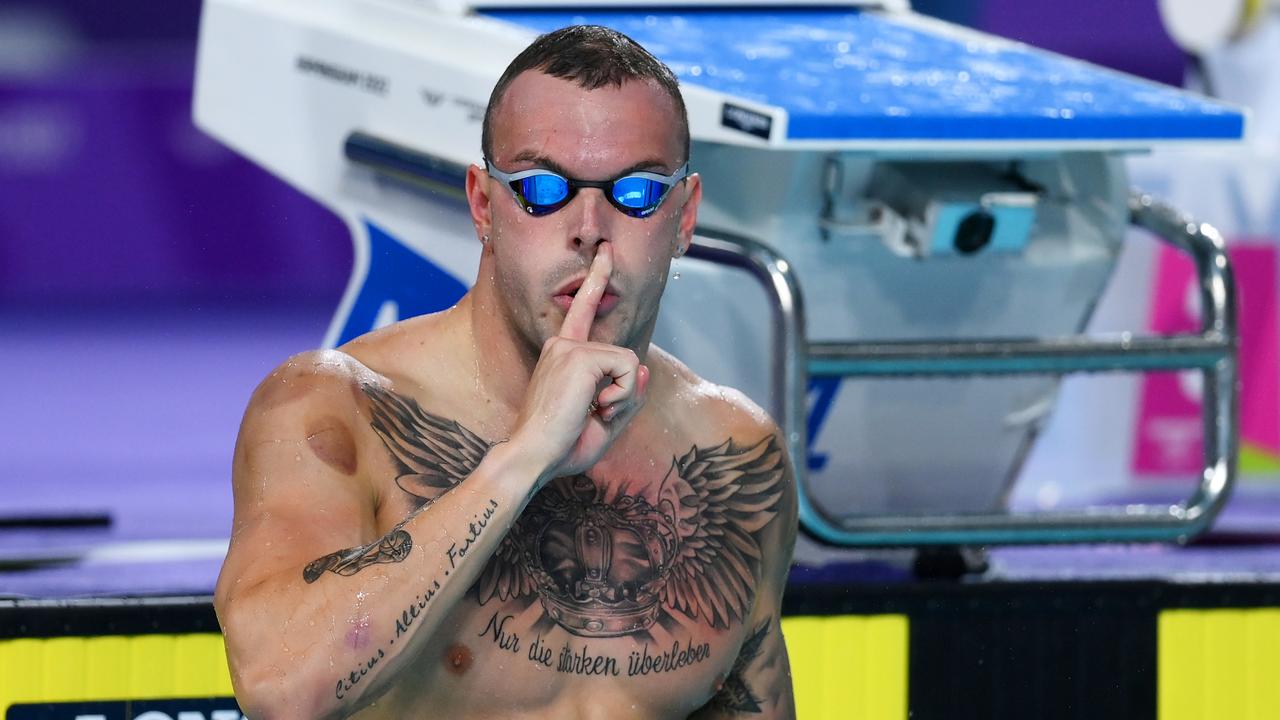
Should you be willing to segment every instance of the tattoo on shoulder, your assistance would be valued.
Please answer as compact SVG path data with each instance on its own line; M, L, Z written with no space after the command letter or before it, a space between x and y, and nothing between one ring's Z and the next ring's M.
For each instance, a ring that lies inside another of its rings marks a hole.
M435 500L470 475L493 446L457 422L424 411L415 399L372 384L366 384L361 388L370 401L372 417L371 426L382 441L397 469L396 483L399 487L425 504Z
M762 709L762 701L755 691L747 682L746 673L761 654L761 647L768 630L770 621L764 621L744 643L738 657L719 690L708 704L712 708L725 712L746 713L760 713Z
M327 572L350 576L371 565L400 562L407 558L413 545L412 536L402 528L419 511L457 485L474 471L491 446L477 435L456 422L425 412L415 399L367 382L360 387L370 403L372 428L382 441L396 468L398 486L416 499L417 509L385 536L366 545L339 550L317 559L304 567L303 578L310 585Z

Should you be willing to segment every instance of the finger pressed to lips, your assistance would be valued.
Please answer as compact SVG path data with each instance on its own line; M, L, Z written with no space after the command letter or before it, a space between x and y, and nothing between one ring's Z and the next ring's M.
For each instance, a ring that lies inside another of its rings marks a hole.
M596 351L607 351L600 355L596 355L605 378L588 410L588 417L593 415L601 421L607 423L636 411L643 403L643 396L648 377L648 369L638 363L635 353L625 348L589 343L596 346ZM556 296L557 301L566 303L566 314L559 333L560 338L587 343L592 324L598 312L606 312L617 300L618 295L606 293L612 271L612 248L606 241L600 245L585 279L571 296L572 286L566 287L567 291Z
M609 242L602 242L598 248L586 278L576 294L569 299L565 317L559 335L566 338L582 341L587 341L593 320L601 306L612 270L612 251ZM610 308L617 299L617 295L610 295ZM559 302L565 296L556 296Z

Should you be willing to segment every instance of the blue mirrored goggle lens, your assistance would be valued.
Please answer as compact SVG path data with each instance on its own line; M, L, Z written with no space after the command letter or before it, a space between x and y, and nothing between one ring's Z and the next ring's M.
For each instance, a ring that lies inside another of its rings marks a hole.
M564 178L551 174L539 174L518 181L520 186L519 192L526 202L534 206L553 206L563 202L569 195L569 184Z
M624 177L614 183L612 189L612 195L618 204L636 210L645 210L657 205L667 189L666 185L649 179L638 177Z

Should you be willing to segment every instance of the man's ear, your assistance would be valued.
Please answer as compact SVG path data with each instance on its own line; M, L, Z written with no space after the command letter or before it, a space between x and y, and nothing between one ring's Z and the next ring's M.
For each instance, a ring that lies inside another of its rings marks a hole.
M697 224L697 214L702 196L701 179L699 174L693 173L683 179L685 200L680 211L680 217L677 238L676 257L682 256L688 249L692 242L692 238Z
M483 240L491 235L492 218L491 211L491 198L489 192L488 174L485 169L477 165L473 164L468 167L465 184L466 195L472 220L477 234L477 238Z

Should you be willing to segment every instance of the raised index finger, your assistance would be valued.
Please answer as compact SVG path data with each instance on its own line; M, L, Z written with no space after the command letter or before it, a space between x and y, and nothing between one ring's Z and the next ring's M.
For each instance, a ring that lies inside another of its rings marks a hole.
M587 276L575 296L567 312L559 333L560 337L580 341L587 341L597 308L607 286L612 270L611 243L601 242Z

